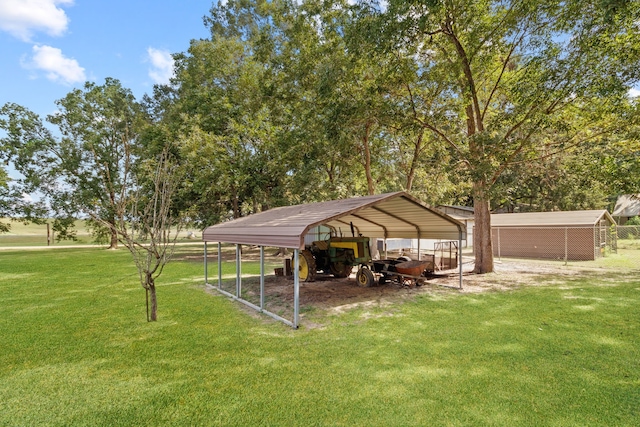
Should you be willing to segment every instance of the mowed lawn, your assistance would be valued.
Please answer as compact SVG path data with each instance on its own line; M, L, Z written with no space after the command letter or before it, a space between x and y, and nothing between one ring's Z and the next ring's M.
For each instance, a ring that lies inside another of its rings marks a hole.
M144 295L128 252L97 249L67 249L52 251L0 252L0 425L5 426L338 426L640 426L640 279L637 270L601 271L592 275L550 277L533 286L519 286L507 291L471 294L450 290L428 293L393 306L358 308L326 318L325 327L294 330L267 317L250 314L238 304L204 290L202 264L195 258L170 264L159 281L159 322L145 322Z

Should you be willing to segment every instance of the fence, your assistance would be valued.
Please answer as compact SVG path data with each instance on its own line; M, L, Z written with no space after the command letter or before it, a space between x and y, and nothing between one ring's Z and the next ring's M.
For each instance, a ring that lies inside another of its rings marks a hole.
M492 227L492 237L494 256L499 258L506 257L571 261L585 261L594 260L617 252L617 240L616 227L604 224L592 227Z
M11 232L0 234L0 248L7 247L30 247L49 246L54 247L59 246L96 244L105 245L109 243L108 237L102 238L93 235L84 226L80 227L76 227L76 240L58 240L51 229L48 230L46 225L29 224L28 227L18 223L12 223ZM198 241L202 238L200 232L196 232L189 230L182 230L179 236L180 241Z
M617 226L617 238L620 240L628 240L632 241L640 239L640 226L635 226Z

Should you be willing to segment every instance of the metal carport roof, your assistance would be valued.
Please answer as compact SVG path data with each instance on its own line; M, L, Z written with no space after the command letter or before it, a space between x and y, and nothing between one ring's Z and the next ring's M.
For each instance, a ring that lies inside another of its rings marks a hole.
M467 232L464 225L456 220L434 209L428 207L406 192L396 192L385 194L275 208L267 211L208 227L203 232L203 241L304 249L304 237L307 232L318 225L326 225L349 235L352 223L357 233L369 237L392 238L411 238L457 240Z
M635 194L633 195L622 195L618 197L614 210L612 214L613 217L632 217L640 215L640 194Z
M313 228L320 225L326 225L349 235L352 224L356 232L367 237L462 240L466 230L463 224L441 212L430 208L405 192L395 192L386 194L276 208L242 218L208 227L203 231L205 270L205 282L208 286L207 242L218 242L218 291L297 329L299 322L299 298L300 292L299 269L299 252L304 249L304 237ZM294 304L293 317L291 321L265 309L264 272L264 246L293 248ZM242 298L241 252L239 247L243 244L260 246L260 303L257 305ZM236 244L236 289L234 294L222 289L222 267L221 242ZM459 265L460 288L462 286L462 261Z

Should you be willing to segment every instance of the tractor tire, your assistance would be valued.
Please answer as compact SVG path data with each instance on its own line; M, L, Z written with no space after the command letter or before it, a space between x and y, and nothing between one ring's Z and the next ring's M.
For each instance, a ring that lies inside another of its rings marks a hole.
M361 267L358 271L356 275L356 280L359 286L364 287L370 287L374 285L375 281L374 275L369 269L365 267Z
M316 273L316 263L314 258L312 254L309 250L301 250L299 258L299 281L310 282L314 281Z
M341 262L330 263L329 269L332 275L337 278L345 278L349 276L352 272L353 266L345 264Z

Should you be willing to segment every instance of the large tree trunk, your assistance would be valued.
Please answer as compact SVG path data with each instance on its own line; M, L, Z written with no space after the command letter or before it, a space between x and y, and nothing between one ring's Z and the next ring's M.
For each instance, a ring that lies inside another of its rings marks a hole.
M118 235L117 231L115 227L111 227L110 230L110 244L109 249L117 249L118 247Z
M474 185L474 230L473 243L475 259L475 265L474 272L479 274L492 272L494 268L492 244L490 208L489 201L485 198L481 182Z
M483 180L479 180L473 183L474 211L474 228L473 243L475 262L474 273L480 274L493 272L494 268L491 229L490 202L487 182ZM484 155L482 147L477 146L473 138L476 133L483 130L483 125L472 79L469 79L469 89L474 96L474 105L469 104L466 108L467 122L467 132L470 139L470 152L473 159L484 159ZM465 74L469 77L470 70L467 65L465 68ZM463 57L464 61L466 63L466 57Z

